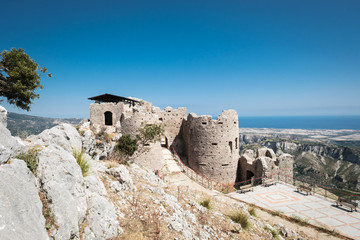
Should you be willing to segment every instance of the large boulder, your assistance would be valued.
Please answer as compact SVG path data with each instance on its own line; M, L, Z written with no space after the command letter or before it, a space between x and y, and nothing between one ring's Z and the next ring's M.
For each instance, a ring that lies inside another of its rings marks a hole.
M10 163L0 166L0 239L5 240L11 240L15 239L19 240L38 239L49 239L45 228L45 220L42 214L42 204L39 197L35 177L28 169L24 161L15 159L12 159Z
M70 124L64 123L49 129L47 129L38 135L33 135L28 138L32 146L38 145L45 146L52 144L60 146L70 153L73 149L80 150L82 149L82 142L81 137L77 130Z
M59 228L53 234L56 239L68 239L79 238L79 225L84 221L87 209L87 205L84 187L84 181L81 170L72 154L60 147L55 145L50 145L39 153L39 164L37 170L37 175L41 185L41 188L47 199L56 224Z
M6 128L7 124L7 113L6 109L1 106L0 107L0 165L8 161L8 159L12 156L16 156L24 147L24 145L20 139L20 138L16 137L12 137L10 131Z

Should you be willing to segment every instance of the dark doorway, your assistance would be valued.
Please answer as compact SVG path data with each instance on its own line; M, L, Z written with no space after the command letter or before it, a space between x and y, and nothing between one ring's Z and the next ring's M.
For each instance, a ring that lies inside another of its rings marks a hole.
M254 177L254 173L250 171L247 171L246 174L246 180L251 180L252 177Z
M112 118L112 112L108 111L104 113L105 117L105 125L112 126L112 121L113 123Z

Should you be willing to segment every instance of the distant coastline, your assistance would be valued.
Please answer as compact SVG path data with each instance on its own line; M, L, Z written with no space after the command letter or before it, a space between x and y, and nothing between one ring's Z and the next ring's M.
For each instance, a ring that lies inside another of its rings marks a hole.
M336 130L341 129L345 129L360 130L360 115L355 116L267 116L245 117L239 117L239 128L267 128L290 129L332 129Z

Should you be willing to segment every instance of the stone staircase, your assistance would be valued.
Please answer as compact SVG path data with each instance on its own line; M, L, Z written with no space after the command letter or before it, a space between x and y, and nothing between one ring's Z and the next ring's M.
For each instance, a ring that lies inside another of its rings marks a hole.
M169 173L177 173L182 171L174 159L172 154L167 148L163 148L162 150L165 163L165 167Z

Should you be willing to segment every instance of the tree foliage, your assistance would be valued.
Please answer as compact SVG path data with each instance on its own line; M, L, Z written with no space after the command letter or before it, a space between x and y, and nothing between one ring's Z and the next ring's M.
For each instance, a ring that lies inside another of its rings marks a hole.
M116 147L115 145L115 149L129 156L132 156L137 149L137 143L136 139L134 139L129 135L125 134L127 135L122 135L118 141Z
M139 135L137 136L143 145L146 145L150 143L150 142L154 142L159 141L161 137L164 133L164 129L162 125L158 124L150 124L142 123L142 124L139 130Z
M40 77L39 73L46 73L48 69L44 68L40 68L38 64L25 53L23 49L12 48L11 51L4 50L0 55L1 58L0 63L0 97L5 97L10 104L14 104L18 107L25 110L29 111L34 99L39 98L39 94L35 94L35 90L39 89L43 89L43 87L40 83ZM47 76L52 77L50 73L48 73Z

